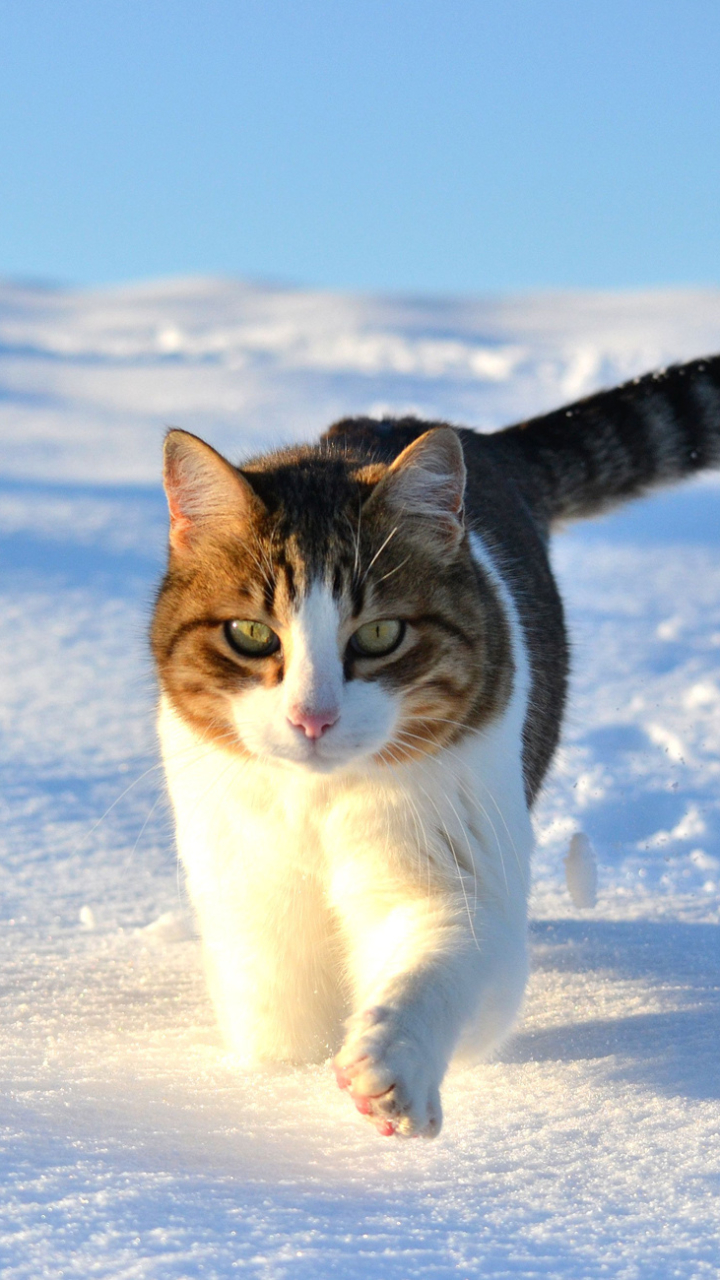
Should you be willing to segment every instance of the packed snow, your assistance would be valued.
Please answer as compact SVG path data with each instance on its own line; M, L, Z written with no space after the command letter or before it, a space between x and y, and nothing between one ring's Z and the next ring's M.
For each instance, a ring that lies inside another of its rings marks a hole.
M415 412L489 429L674 360L720 351L720 291L483 299L383 298L304 292L224 281L189 280L85 293L8 284L0 290L1 808L2 1071L0 1265L3 1278L110 1277L395 1280L454 1277L696 1278L718 1276L720 1219L720 488L713 476L562 534L554 550L574 641L574 679L564 741L538 808L533 907L533 973L522 1024L495 1062L451 1074L445 1089L446 1128L435 1143L380 1139L353 1111L325 1066L244 1073L222 1047L206 996L157 761L146 629L164 555L165 509L158 480L161 437L168 423L196 431L235 459L277 443L311 438L342 413Z

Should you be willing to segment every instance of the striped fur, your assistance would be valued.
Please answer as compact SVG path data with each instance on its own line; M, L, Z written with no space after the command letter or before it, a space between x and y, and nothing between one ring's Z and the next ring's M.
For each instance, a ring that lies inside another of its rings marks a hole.
M593 516L655 488L720 465L720 355L662 369L485 437L466 429L458 428L468 460L488 454L516 485L544 536L561 521ZM328 438L357 444L361 438L365 447L388 459L435 423L408 418L399 420L344 419L329 429Z
M226 1040L245 1061L319 1058L337 1049L337 1079L382 1133L435 1135L441 1124L440 1085L450 1058L462 1048L486 1054L512 1026L526 981L526 916L531 844L530 810L558 742L566 692L568 649L561 603L548 558L548 535L560 522L594 513L720 462L720 356L652 374L489 436L416 419L344 419L316 445L282 451L234 468L199 439L174 431L166 444L166 482L171 516L170 563L158 596L152 636L161 687L160 735L182 859L202 935L208 979ZM358 633L382 620L396 624L397 642L377 657L357 649ZM275 638L259 657L237 647L231 629L249 621Z
M567 407L504 430L493 439L508 461L515 458L528 477L521 484L538 522L551 527L562 520L592 516L651 489L720 465L720 356L670 367L635 379L612 390L600 392Z

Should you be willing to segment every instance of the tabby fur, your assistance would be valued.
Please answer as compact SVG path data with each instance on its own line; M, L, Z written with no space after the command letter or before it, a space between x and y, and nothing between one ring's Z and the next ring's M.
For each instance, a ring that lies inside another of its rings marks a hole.
M152 641L161 687L160 734L181 854L202 937L209 983L225 1038L244 1063L335 1057L337 1080L382 1133L435 1135L441 1126L440 1084L452 1055L487 1053L509 1032L520 1005L527 975L526 911L532 838L528 815L558 743L566 691L568 650L562 607L548 558L548 535L563 521L589 515L720 462L720 356L655 373L491 435L415 419L343 419L315 445L286 449L233 467L198 438L173 430L166 441L165 478L171 517L169 565L156 604ZM259 656L234 650L227 626L248 619L278 639L275 650ZM357 633L383 619L395 620L398 646L376 656L357 649Z

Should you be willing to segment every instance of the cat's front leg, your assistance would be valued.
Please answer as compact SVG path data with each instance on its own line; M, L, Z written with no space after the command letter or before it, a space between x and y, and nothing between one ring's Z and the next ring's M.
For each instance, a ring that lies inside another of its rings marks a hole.
M347 1036L334 1064L339 1086L347 1088L358 1110L370 1118L382 1134L436 1136L442 1125L440 1086L463 1029L472 1023L477 1029L476 1047L485 1052L502 1038L513 1022L524 988L527 974L524 903L495 902L471 913L466 898L451 894L407 901L387 909L387 897L380 891L371 906L346 913L356 990L356 1011L347 1022Z
M381 1134L434 1137L439 1133L442 1122L440 1087L446 1068L433 1037L426 1036L421 1019L409 1019L397 1001L390 1004L369 1006L348 1020L346 1039L333 1064L339 1088L348 1089L358 1111L372 1120Z

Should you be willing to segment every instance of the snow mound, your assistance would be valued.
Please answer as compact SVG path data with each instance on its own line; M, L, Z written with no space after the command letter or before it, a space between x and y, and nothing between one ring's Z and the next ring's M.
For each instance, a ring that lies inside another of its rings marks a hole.
M583 833L575 833L571 840L569 849L565 859L565 870L567 887L573 904L580 909L590 909L596 906L597 899L597 862L590 842Z

